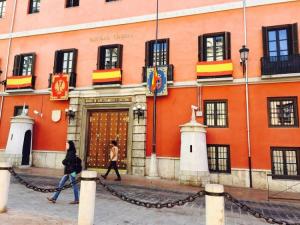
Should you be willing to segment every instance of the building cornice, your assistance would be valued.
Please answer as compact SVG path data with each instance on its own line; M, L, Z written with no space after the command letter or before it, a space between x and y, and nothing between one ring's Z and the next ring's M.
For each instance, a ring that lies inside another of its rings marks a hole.
M155 14L149 14L147 15L139 16L108 20L97 22L86 23L64 26L39 29L24 31L2 34L0 36L0 40L14 38L24 37L49 34L66 32L82 30L100 28L121 25L144 22L153 21L157 18ZM233 2L225 3L186 9L159 13L159 20L167 19L204 14L230 10L239 9L243 8L243 1L237 1ZM253 7L274 4L290 2L294 2L298 0L247 0L247 7Z

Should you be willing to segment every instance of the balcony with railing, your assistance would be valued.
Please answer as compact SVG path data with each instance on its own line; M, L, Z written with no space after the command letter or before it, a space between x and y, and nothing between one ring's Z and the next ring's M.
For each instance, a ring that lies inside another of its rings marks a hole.
M261 59L261 69L262 77L270 75L287 74L300 73L300 55L298 54L294 54L296 55L283 56L263 57Z
M169 82L173 82L174 78L174 65L170 64L169 65L163 66L157 66L158 70L160 70L164 72L165 75L166 73L167 81ZM147 81L147 74L149 75L150 72L153 71L154 67L143 67L142 78L143 83L146 83Z

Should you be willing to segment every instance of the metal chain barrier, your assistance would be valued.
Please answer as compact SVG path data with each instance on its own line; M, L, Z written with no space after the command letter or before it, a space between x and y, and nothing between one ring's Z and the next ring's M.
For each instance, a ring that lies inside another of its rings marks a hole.
M114 196L118 197L118 198L131 204L148 208L155 208L159 209L164 208L172 208L176 206L181 206L187 203L195 201L198 198L206 196L204 195L217 196L224 196L227 200L231 202L237 206L242 210L257 218L264 219L267 223L271 224L288 225L300 225L300 223L292 223L285 221L266 216L262 213L257 211L235 198L230 194L226 192L222 193L211 193L204 191L200 191L194 194L192 194L183 199L179 199L174 201L162 202L164 203L158 202L156 203L143 201L131 198L122 193L118 192L108 185L103 182L100 178L78 178L75 182L77 185L81 180L86 181L98 181L101 186L110 193ZM47 193L61 191L72 187L72 183L65 185L61 188L44 188L38 187L27 182L16 173L12 167L5 168L0 168L0 170L8 170L17 181L28 188L38 192Z
M275 219L271 217L266 216L262 213L255 210L251 208L245 204L238 200L228 193L224 193L224 197L228 200L236 205L242 210L247 212L257 218L259 218L263 219L268 223L272 224L289 225L300 225L300 223L290 223L286 221Z
M72 183L65 185L61 188L44 188L38 187L27 182L16 173L12 167L8 168L5 169L7 170L11 173L13 177L15 177L18 182L23 185L27 188L37 192L48 193L50 193L64 190L72 187L73 185L73 183ZM79 183L81 179L82 178L77 178L77 181L76 179L75 184Z
M181 206L189 202L192 202L196 200L197 198L202 197L205 195L205 191L200 191L187 197L186 198L173 201L171 201L163 203L155 203L142 201L138 200L128 197L124 194L118 192L112 188L110 187L99 179L99 184L101 185L109 192L114 196L118 197L120 199L129 203L148 208L155 208L159 209L164 208L172 208L176 206Z

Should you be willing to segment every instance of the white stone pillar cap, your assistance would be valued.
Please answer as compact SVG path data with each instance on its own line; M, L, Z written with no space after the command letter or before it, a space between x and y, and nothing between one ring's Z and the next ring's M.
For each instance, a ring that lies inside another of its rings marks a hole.
M95 171L90 171L86 170L81 172L81 177L86 178L96 178L97 176L97 172Z
M213 193L223 193L224 191L224 186L219 184L206 184L205 187L205 191Z

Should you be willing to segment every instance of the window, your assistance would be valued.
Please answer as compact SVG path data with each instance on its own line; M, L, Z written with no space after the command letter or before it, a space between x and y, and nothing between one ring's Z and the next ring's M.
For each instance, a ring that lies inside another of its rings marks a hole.
M14 116L18 116L22 114L24 106L15 106L14 109ZM25 108L25 113L29 112L28 111L28 105L26 105Z
M207 145L208 161L209 170L212 172L230 173L231 172L230 163L230 150L229 145Z
M109 45L105 46L100 46L98 49L98 56L97 69L107 69L122 68L122 54L123 46L121 45Z
M118 1L116 0L104 0L107 2Z
M272 168L272 173L273 175L282 176L299 176L300 174L300 148L282 147L271 147Z
M228 111L227 100L215 100L211 101L207 100L209 101L204 101L204 112L205 110L204 122L207 126L212 127L228 127Z
M29 7L29 14L38 13L40 10L40 0L30 0Z
M13 75L16 76L32 76L34 75L35 59L36 57L35 53L31 53L27 54L15 55L14 62Z
M6 0L0 0L0 18L1 18L5 15L6 7Z
M219 61L231 59L230 34L229 32L221 32L223 33L219 33L207 34L199 36L198 40L199 50L198 48L199 53L198 55L199 59L197 60L202 61Z
M298 122L297 97L272 97L268 98L268 105L269 123L269 127L298 127Z
M157 44L155 40L154 40L146 42L146 53L145 62L146 66L164 66L169 64L169 39L161 39L157 41Z
M78 50L76 49L69 49L65 50L59 50L55 52L54 70L54 74L65 73L65 74L74 73L76 72L77 56Z
M270 57L270 61L283 61L288 60L288 56L295 54L298 54L298 32L297 23L293 24L285 25L280 26L264 27L263 28L264 56L266 57Z
M67 0L66 2L66 6L67 8L70 7L74 7L79 6L79 0Z

